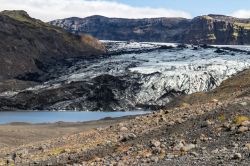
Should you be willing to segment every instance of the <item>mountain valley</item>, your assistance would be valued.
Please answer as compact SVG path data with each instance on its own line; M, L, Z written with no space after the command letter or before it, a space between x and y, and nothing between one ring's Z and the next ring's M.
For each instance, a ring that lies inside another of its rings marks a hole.
M139 165L144 166L180 165L189 166L212 165L237 165L248 166L250 162L250 68L250 19L241 19L220 15L208 15L196 17L192 19L176 18L129 19L109 18L101 16L93 16L81 19L74 17L46 23L30 17L25 11L1 11L0 16L0 161L0 166L72 166L114 166ZM51 112L59 121L48 121L53 119ZM71 117L78 117L71 121L64 120ZM31 121L28 121L26 116L31 113ZM16 121L8 121L13 116Z

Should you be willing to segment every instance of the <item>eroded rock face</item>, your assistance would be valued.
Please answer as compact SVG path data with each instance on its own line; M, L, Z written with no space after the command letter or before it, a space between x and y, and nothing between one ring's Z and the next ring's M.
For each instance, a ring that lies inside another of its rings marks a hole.
M94 16L81 19L82 18L70 18L49 22L53 25L59 26L69 31L77 34L82 33L88 33L100 39L106 40L127 41L131 40L149 42L171 42L180 43L203 44L249 44L250 42L249 36L250 32L249 27L250 23L250 19L241 19L220 15L209 15L207 16L201 16L193 19L173 18L162 18L140 19L129 19L109 18L101 16Z
M238 40L239 31L238 30L233 23L225 20L221 20L219 16L214 18L209 16L203 16L201 17L197 17L192 20L190 26L189 30L187 30L184 40L185 42L197 44L204 44L208 43L213 44L236 44L242 42L239 38Z
M180 18L164 18L142 19L129 19L109 18L101 16L93 16L82 19L80 18L68 18L68 19L52 21L51 24L62 27L71 32L76 33L83 33L85 32L101 39L106 40L126 41L130 40L143 41L162 41L160 42L166 41L166 39L170 42L177 41L181 41L182 36L180 34L184 32L183 26L184 27L188 26L189 20L184 19Z

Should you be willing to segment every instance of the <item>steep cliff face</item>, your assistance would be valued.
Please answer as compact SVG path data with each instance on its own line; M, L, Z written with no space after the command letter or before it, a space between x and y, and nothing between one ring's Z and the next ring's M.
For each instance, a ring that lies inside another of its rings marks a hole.
M237 40L236 36L234 36L236 30L234 27L233 23L228 22L214 19L212 17L208 16L200 16L202 17L197 17L192 20L190 26L190 27L187 31L184 40L184 42L188 43L201 44L237 44Z
M237 18L219 15L209 15L207 16L200 16L190 20L181 18L163 18L141 19L128 19L110 18L99 16L94 16L81 19L82 18L69 18L50 22L51 24L62 27L68 31L78 34L83 33L87 33L104 40L118 40L127 41L131 40L140 41L163 42L176 42L181 43L204 44L249 44L250 40L249 36L250 32L250 19L239 19Z
M66 32L60 28L52 26L39 20L34 19L29 16L25 11L4 11L0 13L0 80L12 79L16 77L21 76L28 74L33 74L34 78L38 74L44 72L44 66L51 64L53 65L57 63L58 60L73 57L87 57L102 54L105 50L104 46L97 40L91 37L86 36L77 36Z
M82 18L84 19L76 18L71 18L60 20L56 20L51 22L51 24L62 27L68 31L78 34L81 33L87 33L104 40L118 40L125 41L129 40L144 41L157 41L162 42L166 41L173 42L177 41L182 42L182 35L186 29L182 28L188 26L189 20L184 19L180 18L163 18L141 19L129 19L109 18L101 16L91 16L93 17Z
M249 35L250 29L248 26L250 25L250 20L246 19L240 19L226 16L214 15L209 15L207 16L203 16L194 18L190 23L190 27L186 33L184 40L184 42L188 43L201 44L248 44L250 43L250 39L248 35Z

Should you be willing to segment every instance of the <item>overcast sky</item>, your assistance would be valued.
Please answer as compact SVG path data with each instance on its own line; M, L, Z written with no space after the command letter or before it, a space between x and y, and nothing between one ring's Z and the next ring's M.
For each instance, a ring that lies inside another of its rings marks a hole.
M63 18L76 16L77 17L84 17L94 15L101 15L111 17L134 18L159 17L180 17L191 18L200 15L211 14L222 14L229 15L237 17L246 18L250 18L250 0L0 0L0 10L25 10L33 17L46 21Z

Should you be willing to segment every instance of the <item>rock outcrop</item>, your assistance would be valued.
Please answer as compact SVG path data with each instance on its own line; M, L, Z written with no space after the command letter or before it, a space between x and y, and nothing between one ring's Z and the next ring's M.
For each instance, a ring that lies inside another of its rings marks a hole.
M208 15L206 16L200 16L193 19L175 18L128 19L113 18L109 18L101 16L94 16L83 18L83 19L74 17L50 22L53 25L59 26L69 31L77 34L84 33L90 34L100 39L106 40L127 41L133 40L136 41L159 42L173 42L180 43L203 44L250 44L250 19L240 19L232 17L220 15Z
M38 76L46 72L48 65L55 66L58 62L58 61L73 57L82 57L87 58L87 57L99 55L105 52L105 48L98 40L86 35L80 36L71 34L60 28L52 26L39 20L33 19L24 11L4 11L0 13L0 81L20 77L30 76L35 79Z
M249 44L250 42L249 35L250 31L249 27L250 23L250 20L244 19L239 19L231 17L218 15L209 15L207 16L196 17L191 21L190 26L186 33L185 37L183 40L184 42L196 44Z

